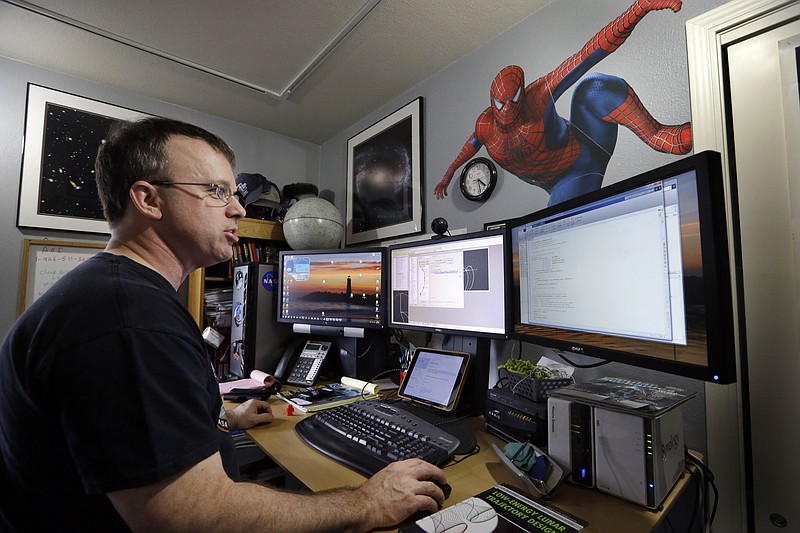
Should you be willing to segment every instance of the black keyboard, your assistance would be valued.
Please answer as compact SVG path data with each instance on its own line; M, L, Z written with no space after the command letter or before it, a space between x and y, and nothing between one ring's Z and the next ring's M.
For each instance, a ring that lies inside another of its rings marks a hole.
M378 400L366 400L326 409L302 420L296 425L295 430L302 440L326 456L368 477L395 461L417 457L439 466L449 461L460 444L459 439L416 416L396 407Z

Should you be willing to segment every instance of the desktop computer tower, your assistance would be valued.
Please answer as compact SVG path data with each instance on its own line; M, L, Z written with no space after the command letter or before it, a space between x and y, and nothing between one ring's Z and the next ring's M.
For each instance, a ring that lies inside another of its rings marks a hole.
M565 399L551 397L547 399L548 433L548 455L560 465L567 473L566 479L573 483L589 487L595 487L595 460L593 408L589 405Z
M635 413L614 411L594 406L595 484L599 490L652 509L658 508L684 470L685 464L682 411L680 407L671 409L656 418L643 417Z
M233 376L241 378L248 377L253 368L273 373L292 334L291 325L276 322L277 306L274 293L277 289L277 271L273 264L244 263L233 268L233 280L230 361L229 373Z

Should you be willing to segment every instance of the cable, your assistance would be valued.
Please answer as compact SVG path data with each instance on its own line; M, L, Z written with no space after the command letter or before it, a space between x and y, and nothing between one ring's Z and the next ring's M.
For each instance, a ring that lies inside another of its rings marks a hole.
M394 369L389 369L381 372L375 375L371 378L366 381L360 392L360 396L365 397L365 391L367 386L373 383L377 379L383 376L393 372L399 372L403 371L399 368L392 368Z
M717 510L719 498L719 493L714 480L714 475L704 462L687 449L685 452L686 461L697 468L701 472L704 481L703 486L705 495L704 500L704 531L709 531L712 524L715 518ZM709 512L708 505L709 500L708 492L709 486L713 493L713 504Z
M687 462L687 468L692 476L692 479L696 482L698 491L697 504L693 509L691 520L688 524L691 526L699 518L699 531L707 531L708 527L708 488L705 476L700 468L690 468L690 459Z
M457 464L470 457L479 453L481 449L477 443L474 448L469 452L465 454L458 459L454 459L449 463L442 468Z
M369 353L371 351L372 347L372 342L370 342L370 343L360 355L356 354L354 358L359 359L363 357Z
M575 368L587 369L592 368L603 366L612 362L605 360L590 364L586 365L580 365L573 362L567 358L561 350L554 350L554 353L559 357Z
M697 519L699 513L703 515L703 519L705 522L705 514L703 510L704 509L706 500L704 494L706 490L704 478L702 472L698 469L692 469L687 464L686 469L689 474L697 486L698 495L697 500L697 505L693 506L692 514L688 522L689 528ZM704 529L704 524L701 524L701 529Z
M371 342L364 350L360 355L356 348L356 353L354 353L340 345L340 350L350 355L355 359L359 359L365 356L371 351L373 343ZM357 349L357 342L356 347Z
M407 347L407 341L405 336L402 330L400 329L393 329L393 333L392 334L396 341L400 344L406 347Z
M667 516L664 520L664 524L669 527L669 529L671 533L675 533L675 531L674 527L671 522L669 516Z

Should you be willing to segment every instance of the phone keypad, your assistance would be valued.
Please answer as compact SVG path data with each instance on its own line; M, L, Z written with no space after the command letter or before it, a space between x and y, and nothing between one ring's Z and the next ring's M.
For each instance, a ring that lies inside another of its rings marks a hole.
M323 362L330 347L330 342L309 342L299 357L287 380L287 383L297 385L313 385L321 369Z

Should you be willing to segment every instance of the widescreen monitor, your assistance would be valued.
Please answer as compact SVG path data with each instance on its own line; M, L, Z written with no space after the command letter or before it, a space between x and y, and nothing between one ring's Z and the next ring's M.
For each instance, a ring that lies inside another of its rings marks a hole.
M503 230L494 230L392 245L388 247L389 281L388 289L389 297L388 324L392 328L495 338L504 338L507 332L505 237Z
M512 338L582 354L713 382L728 383L735 381L732 279L720 157L716 152L703 152L507 223L512 286Z
M382 329L386 327L384 285L384 247L298 251L282 251L279 255L278 294L278 321L293 324L295 332L339 336L364 337L364 329Z

